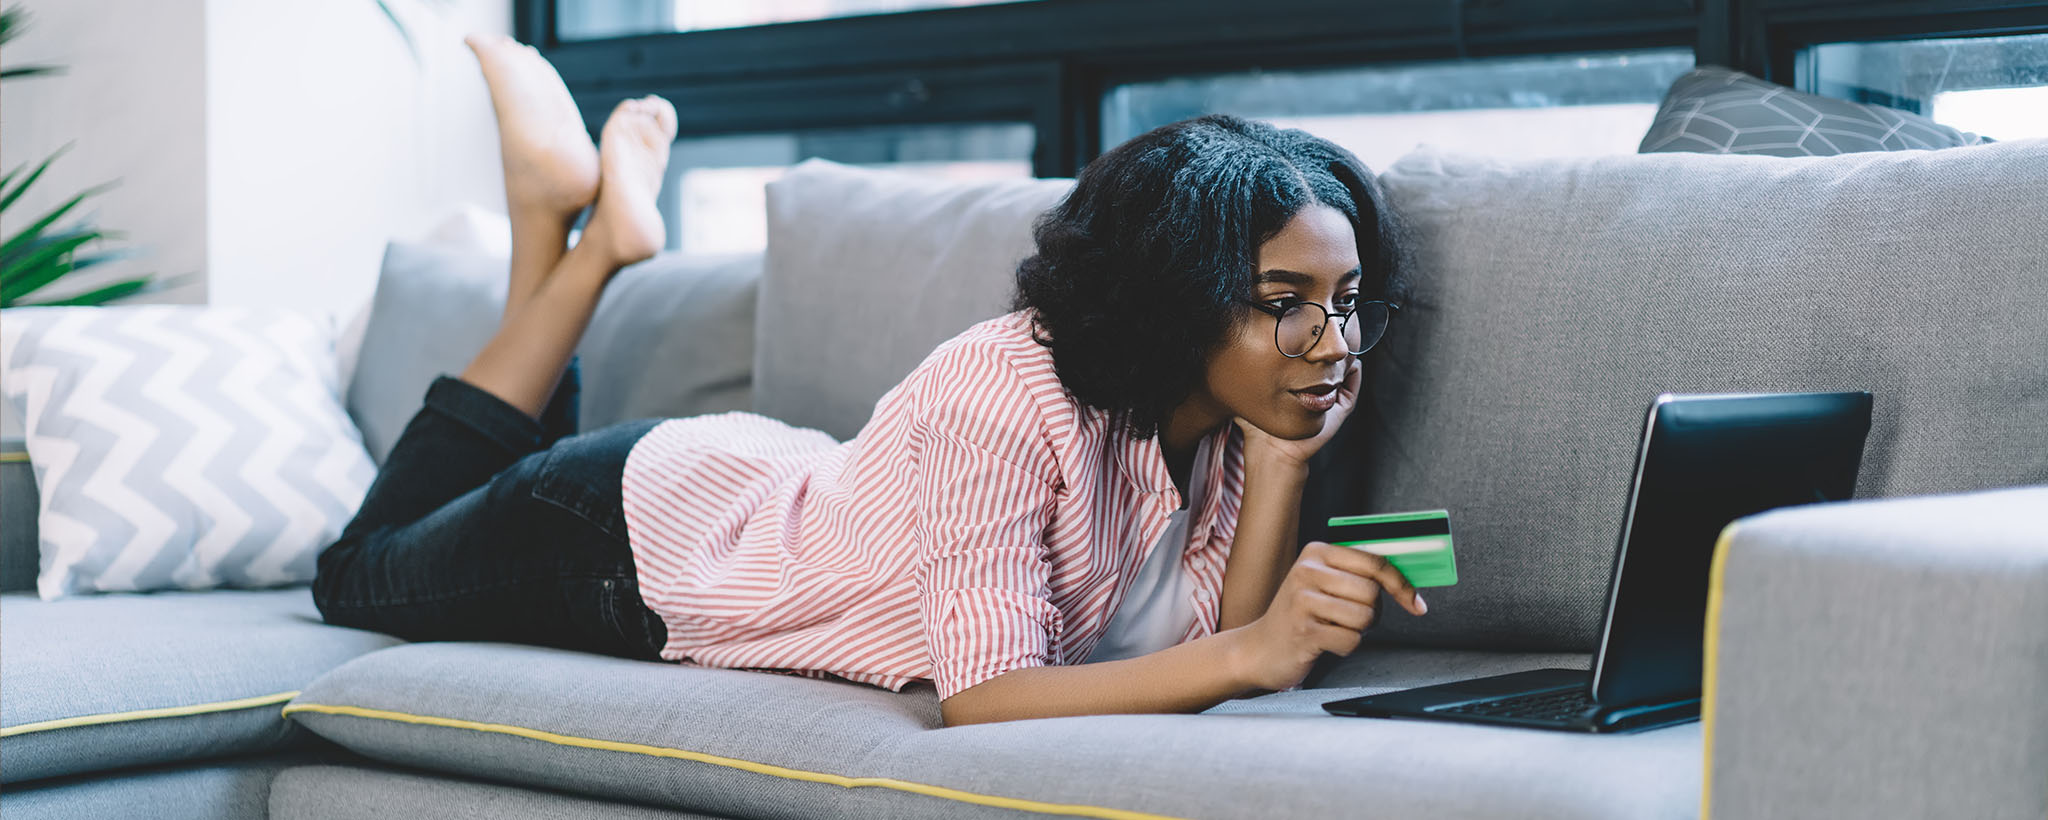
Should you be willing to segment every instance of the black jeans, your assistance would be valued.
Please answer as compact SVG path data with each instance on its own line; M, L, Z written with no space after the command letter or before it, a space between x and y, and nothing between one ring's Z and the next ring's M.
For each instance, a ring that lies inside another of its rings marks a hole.
M466 382L442 376L429 388L422 407L398 439L354 519L319 557L313 598L327 623L382 632L413 641L503 641L558 647L654 661L666 640L665 626L641 601L623 513L621 479L631 446L658 421L625 422L576 436L577 371L572 365L540 421Z

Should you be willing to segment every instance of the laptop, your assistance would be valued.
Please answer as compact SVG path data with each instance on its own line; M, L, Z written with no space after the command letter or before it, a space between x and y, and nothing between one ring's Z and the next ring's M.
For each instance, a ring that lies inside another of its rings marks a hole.
M1325 711L1344 716L1440 720L1595 733L1635 732L1699 719L1705 610L1712 555L1722 529L1736 519L1775 508L1851 498L1871 417L1872 395L1866 392L1660 396L1649 407L1612 573L1598 649L1591 670L1543 669L1468 680L1324 703Z

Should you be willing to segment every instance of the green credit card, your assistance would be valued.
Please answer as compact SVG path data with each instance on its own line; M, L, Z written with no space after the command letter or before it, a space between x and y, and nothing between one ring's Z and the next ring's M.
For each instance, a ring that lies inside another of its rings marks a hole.
M1416 588L1449 586L1458 582L1447 509L1411 512L1329 518L1329 543L1356 548L1384 557Z

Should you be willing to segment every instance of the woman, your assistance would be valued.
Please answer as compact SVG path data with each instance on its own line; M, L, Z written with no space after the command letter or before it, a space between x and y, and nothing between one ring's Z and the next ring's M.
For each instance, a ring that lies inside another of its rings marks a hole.
M1297 686L1321 652L1351 652L1385 591L1417 616L1425 604L1386 561L1359 551L1293 540L1308 459L1334 434L1357 400L1360 354L1384 332L1396 258L1387 213L1371 176L1345 151L1309 135L1218 116L1183 122L1140 136L1088 165L1068 198L1039 220L1036 254L1019 268L1016 312L978 324L944 344L878 403L869 423L851 443L749 414L624 423L574 436L572 351L609 276L661 247L664 228L653 203L676 128L673 108L653 97L620 103L591 150L567 91L539 54L508 40L472 38L498 113L515 243L502 328L458 379L437 380L340 540L322 554L314 594L326 621L422 640L510 640L646 659L829 676L892 688L932 681L947 725L1087 713L1199 711L1229 698ZM564 253L568 228L585 205L593 209L580 241Z

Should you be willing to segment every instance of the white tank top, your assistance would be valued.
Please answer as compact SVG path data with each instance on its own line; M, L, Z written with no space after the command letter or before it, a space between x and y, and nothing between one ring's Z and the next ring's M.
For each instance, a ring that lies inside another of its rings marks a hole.
M1187 541L1190 515L1201 506L1208 490L1205 470L1196 469L1190 483L1186 506L1170 515L1168 527L1157 542L1116 611L1101 641L1093 648L1083 663L1094 663L1143 656L1178 644L1192 623L1194 582L1181 561ZM1193 460L1197 466L1206 463L1210 439L1204 438Z

